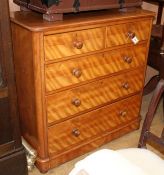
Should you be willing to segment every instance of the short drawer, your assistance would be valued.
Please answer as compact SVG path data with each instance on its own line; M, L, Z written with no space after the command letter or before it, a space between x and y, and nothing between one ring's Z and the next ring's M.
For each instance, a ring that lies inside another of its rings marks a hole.
M96 29L91 29L73 32L58 34L45 36L44 39L44 43L45 59L46 61L50 60L54 60L62 58L81 54L98 50L103 49L105 44L104 36L105 34L105 28L94 28Z
M107 78L88 84L68 90L51 95L46 97L47 115L48 123L57 122L59 122L61 119L68 118L73 115L78 114L83 111L89 110L89 109L97 107L113 101L114 100L124 97L130 94L135 93L141 90L143 86L144 76L144 67L143 69L142 67L135 70L119 75Z
M123 70L137 67L138 66L142 66L146 64L146 45L144 44L142 45L138 45L136 46L123 48L112 51L109 51L102 54L91 55L87 57L82 57L71 60L63 61L61 62L48 65L45 68L45 78L46 92L47 92L59 89L65 87L96 78L103 76Z
M148 40L150 35L150 27L151 21L149 20L144 20L144 21L129 23L121 24L110 26L107 29L107 47L109 47L121 45L131 43L135 44L132 42L132 38L137 37L138 41Z
M131 122L135 120L139 117L139 112L140 108L141 96L137 95L121 101L120 101L110 105L108 105L93 111L77 117L73 119L57 124L53 126L48 129L48 145L50 157L52 154L56 154L69 149L74 146L81 144L86 141L108 132L111 132L112 130L116 130L123 127Z

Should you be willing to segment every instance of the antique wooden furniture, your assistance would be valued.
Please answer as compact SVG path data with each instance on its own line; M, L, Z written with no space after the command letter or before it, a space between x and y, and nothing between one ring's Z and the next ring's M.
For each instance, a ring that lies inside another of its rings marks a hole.
M162 21L162 16L164 1L162 0L145 0L146 2L151 3L158 5L158 10L156 24L154 24L152 28L151 39L149 52L148 59L148 65L159 71L159 74L156 75L152 77L148 83L146 85L144 89L144 94L146 95L153 91L155 88L160 79L160 75L164 72L164 69L162 69L160 68L162 64L161 63L161 50L162 48L163 50L162 45L164 37L164 31Z
M143 126L141 134L139 143L139 147L146 147L146 143L149 141L152 141L158 144L164 148L164 129L163 127L162 133L160 137L155 135L150 131L150 127L153 120L155 116L155 113L157 109L160 100L163 96L164 92L164 70L163 72L164 64L164 40L162 44L163 46L161 50L160 50L162 54L161 55L161 59L160 74L160 80L157 85L150 103L148 110Z
M138 6L141 6L142 2L142 0L111 0L86 0L41 0L14 0L15 3L19 5L20 5L22 10L26 10L29 9L34 10L38 12L43 13L43 18L49 21L63 20L63 13L77 12L81 11L98 10L105 9L118 8Z
M25 139L37 150L38 154L37 165L41 172L45 172L58 165L74 158L99 146L138 128L140 123L140 110L145 74L147 58L152 21L154 13L135 8L125 12L115 10L96 12L91 12L65 15L63 21L57 22L47 22L42 20L42 16L38 14L30 12L16 12L11 15L14 56L14 62L16 73L16 81L18 93L19 108L21 120L22 132Z
M25 152L21 143L21 140L19 126L19 120L17 108L17 101L15 85L14 76L14 72L12 58L12 48L10 30L10 24L8 8L8 1L2 0L0 2L0 175L9 175L13 174L20 175L27 175L26 161Z
M164 128L163 128L160 136L155 135L150 129L156 111L160 100L164 92L164 74L161 74L161 79L157 85L150 103L148 109L148 111L144 120L138 146L140 148L130 148L115 150L115 151L108 149L101 149L95 152L90 154L83 159L77 162L74 167L68 175L78 175L101 174L121 174L132 175L130 174L155 175L153 174L163 175L164 171L164 160L154 153L146 149L140 149L142 148L146 148L146 144L155 143L156 148L164 148ZM164 67L164 58L161 63ZM118 169L115 167L119 167Z
M164 129L163 127L162 133L160 137L155 135L150 131L150 127L154 117L155 117L155 113L157 109L160 99L163 95L164 89L164 80L162 77L157 86L155 90L152 98L149 107L146 117L142 130L142 131L139 143L139 147L146 147L147 140L148 141L152 141L160 146L162 146L164 149Z
M156 149L163 148L160 150L164 150L164 126L161 131L161 135L155 135L150 129L153 120L160 100L164 92L164 74L161 74L161 78L154 92L148 108L148 111L144 120L138 146L138 148L130 148L115 150L105 149L101 149L95 152L90 154L83 159L77 162L74 167L68 175L79 175L102 174L124 174L129 175L134 174L139 175L137 174L148 175L155 175L153 174L163 175L164 171L164 160L157 155L151 151L145 149L147 144L155 144ZM164 68L164 58L161 63Z

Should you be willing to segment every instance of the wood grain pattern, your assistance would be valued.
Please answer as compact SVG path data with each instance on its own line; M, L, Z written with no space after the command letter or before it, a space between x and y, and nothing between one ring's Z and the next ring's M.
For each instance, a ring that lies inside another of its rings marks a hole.
M27 169L27 165L26 160L25 151L22 145L21 138L19 118L19 114L17 102L17 91L15 83L15 76L13 60L13 50L11 30L10 20L9 7L9 2L5 0L1 0L0 3L0 68L0 77L1 75L0 82L0 175L9 175L13 174L20 175L28 175Z
M150 31L150 27L151 21L149 20L145 20L141 21L136 23L137 22L135 22L123 24L119 25L121 24L110 26L107 29L107 47L118 46L116 45L121 45L129 43L132 43L131 39L127 36L128 32L133 32L135 35L139 40L139 41L146 40L149 38L151 30Z
M13 44L14 52L14 62L16 78L16 83L18 94L18 105L20 117L21 128L21 132L25 139L36 149L38 153L38 157L42 158L43 160L47 157L47 153L46 148L47 148L46 143L42 138L46 138L46 134L44 130L46 124L44 116L42 104L43 104L44 100L42 100L42 90L41 69L41 60L43 60L42 55L43 52L42 49L43 42L41 42L43 37L41 33L36 33L34 34L27 30L12 23ZM24 44L21 42L24 41Z
M95 137L104 133L105 132L109 132L122 126L130 122L138 117L139 110L141 97L142 96L138 95L132 97L110 105L88 113L75 118L71 120L68 120L59 124L53 126L48 129L48 139L49 151L50 155L53 154L58 153L62 151L68 150L70 146L76 145L80 143L81 144L87 140ZM79 130L80 134L80 135L76 137L72 132L75 129ZM127 114L120 114L124 112Z
M14 60L16 71L16 77L20 115L22 126L22 135L29 140L31 144L37 150L38 158L36 164L40 171L44 173L50 169L84 153L88 152L113 139L121 136L139 127L140 120L139 113L141 102L141 96L143 89L148 48L152 21L154 13L138 9L125 12L112 11L114 10L100 12L72 14L66 15L63 21L50 23L42 20L42 18L39 14L28 12L29 13L16 12L12 15L11 19L14 26L13 34L14 52ZM126 35L129 30L135 33L138 38L142 41L135 45L128 41ZM122 117L119 116L117 111L121 112ZM72 136L72 129L75 135L80 137ZM124 55L128 58L123 59Z
M94 82L93 83L82 86L65 91L51 95L46 97L47 111L47 115L48 123L57 122L59 122L61 119L68 118L71 116L90 109L113 101L114 100L121 98L141 90L143 86L144 76L144 70L141 66L141 68L116 76L111 77ZM75 99L80 100L81 104L80 106L76 106L72 104L72 100L77 100ZM129 88L127 89L123 87L124 82L129 84Z
M118 130L114 130L111 132L107 133L95 138L90 140L87 142L83 144L79 144L78 146L74 147L68 151L64 151L60 154L54 155L56 154L53 154L50 160L50 167L53 168L59 165L60 165L65 162L82 155L85 153L89 153L88 152L98 148L104 144L110 142L110 141L118 138L122 136L139 128L140 122L140 118L137 119L121 128L116 129Z
M67 33L58 34L54 35L49 35L44 37L45 55L45 60L53 60L74 55L78 55L80 54L89 52L99 50L104 48L105 40L104 41L105 28L97 28L93 29L78 31ZM74 46L74 42L82 42L83 46L79 49Z
M33 146L36 144L36 140L38 139L37 130L36 114L35 103L34 99L35 99L34 77L33 74L33 56L32 49L33 51L32 44L32 37L29 31L25 30L24 30L20 27L16 27L16 26L12 24L12 37L14 41L13 45L14 53L14 62L16 78L16 82L18 98L18 106L19 110L21 127L21 131L23 135L29 135L30 138L32 134L32 139L35 144ZM28 41L27 40L29 41L24 43L26 44L22 44L22 41ZM24 59L27 58L29 59Z
M46 90L47 92L51 91L82 82L103 76L104 76L123 70L131 69L139 66L143 66L145 64L146 58L146 51L147 49L145 44L141 44L143 45L138 45L134 47L127 47L102 53L85 57L82 57L66 61L56 63L48 65L45 68L45 76ZM74 70L79 71L81 75L78 77L72 73Z
M75 13L67 14L62 22L61 21L51 22L51 23L42 19L42 15L38 13L30 12L15 12L11 13L11 21L20 26L27 29L32 32L43 32L43 30L46 35L51 35L51 34L67 32L78 30L100 27L108 25L112 25L120 23L125 23L132 22L137 21L135 22L140 22L141 20L146 18L152 20L152 19L156 14L152 12L138 8L135 8L135 9L127 11L128 12L122 13L118 12L118 10L110 9L112 10L103 11L99 11L99 13L97 13L97 11L93 12L79 13L73 14Z

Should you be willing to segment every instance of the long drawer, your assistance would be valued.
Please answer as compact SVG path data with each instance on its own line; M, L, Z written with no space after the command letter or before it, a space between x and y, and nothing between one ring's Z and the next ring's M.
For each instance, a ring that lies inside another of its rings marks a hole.
M142 20L144 21L129 23L121 24L110 26L107 29L107 47L109 47L121 45L125 44L132 43L135 41L131 39L137 36L138 41L148 40L150 33L150 20Z
M140 95L133 96L127 99L114 103L115 104L108 105L93 111L64 122L57 124L53 126L48 129L48 144L49 152L50 156L64 151L69 149L70 147L75 146L95 137L104 133L110 132L118 129L125 126L127 124L139 117L138 114L139 114L141 95L139 94Z
M142 67L135 70L130 71L126 73L111 77L107 78L91 83L78 87L48 96L46 97L47 115L48 123L57 122L59 122L61 119L68 118L71 116L87 110L113 101L120 98L125 97L136 92L141 91L142 87L143 87L144 75L144 67Z
M105 38L105 28L94 28L96 29L91 29L79 31L72 32L59 34L45 36L44 38L45 58L46 61L52 60L56 60L58 59L81 54L102 49L105 47L104 36Z
M45 76L46 92L59 89L68 86L72 85L89 80L103 76L123 70L134 68L138 66L142 66L145 64L146 58L146 46L147 45L143 44L142 45L138 45L134 47L129 47L118 49L100 54L95 55L91 55L87 57L82 57L71 60L56 63L52 64L46 66L45 71Z

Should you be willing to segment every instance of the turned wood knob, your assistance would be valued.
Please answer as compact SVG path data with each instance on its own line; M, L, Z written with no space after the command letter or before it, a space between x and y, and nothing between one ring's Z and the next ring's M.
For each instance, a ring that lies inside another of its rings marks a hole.
M129 84L130 83L126 82L122 84L122 87L127 90L129 89Z
M136 45L139 41L139 40L136 35L135 33L130 31L130 32L127 33L127 37L131 39L132 43Z
M73 46L78 49L82 49L83 45L83 42L81 41L77 41L77 40L73 42Z
M78 137L80 135L80 131L76 128L75 127L72 131L72 134L76 137Z
M129 31L127 34L128 38L132 39L136 36L134 32Z
M125 117L127 115L127 111L120 111L119 114L121 117Z
M131 64L132 62L132 57L124 56L123 59L126 63Z
M72 74L77 78L79 78L82 74L81 70L77 68L75 68L72 70Z
M75 98L76 99L72 99L72 104L77 107L79 107L81 105L81 101L79 99Z

